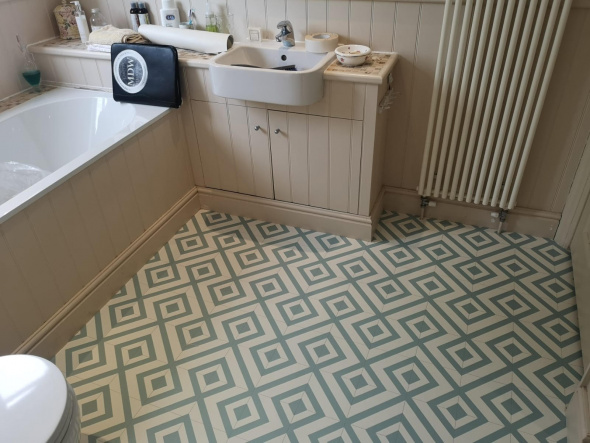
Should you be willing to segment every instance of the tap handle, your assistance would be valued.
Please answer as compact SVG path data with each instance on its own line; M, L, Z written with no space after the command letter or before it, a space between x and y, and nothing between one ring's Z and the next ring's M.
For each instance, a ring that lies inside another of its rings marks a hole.
M293 31L293 27L290 21L289 20L285 20L280 22L277 24L277 29L287 28L285 29L290 33L294 32Z

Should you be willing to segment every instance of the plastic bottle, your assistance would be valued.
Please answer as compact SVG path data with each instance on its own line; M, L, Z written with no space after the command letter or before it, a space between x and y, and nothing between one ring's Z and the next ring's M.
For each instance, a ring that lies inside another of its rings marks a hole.
M161 21L161 25L167 27L172 27L179 28L180 21L179 16L179 10L176 8L174 0L162 0L162 8L160 11Z
M72 2L75 6L75 13L76 23L78 27L81 39L84 44L88 41L89 32L90 33L86 16L84 12L81 7L80 2L76 0Z
M132 25L132 30L137 31L139 27L140 23L138 14L139 10L137 2L131 2L130 17L130 18Z
M139 2L139 9L138 14L140 25L143 24L150 24L149 14L145 3L143 2Z
M213 32L218 32L218 28L217 19L215 15L211 12L210 8L209 1L207 0L206 6L205 21L206 26L205 27L206 31Z
M108 24L103 14L101 13L99 8L92 8L91 11L90 21L91 29L92 32L96 31L108 25Z

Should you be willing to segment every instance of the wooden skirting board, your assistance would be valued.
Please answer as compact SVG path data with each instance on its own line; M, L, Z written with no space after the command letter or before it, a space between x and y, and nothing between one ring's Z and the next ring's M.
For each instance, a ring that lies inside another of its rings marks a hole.
M566 409L566 420L567 438L568 442L575 442L590 443L590 410L589 403L588 386L590 382L590 367L586 367L585 372L577 388L574 392Z
M198 191L202 208L283 224L336 234L369 241L383 210L388 210L415 215L420 215L420 198L416 192L392 187L383 187L372 209L370 216L361 216L346 213L224 191L199 187ZM498 227L498 219L493 217L491 213L499 211L494 208L452 201L432 199L437 205L426 209L426 217L447 220L495 229ZM517 208L509 212L508 217L503 226L503 231L511 231L553 239L561 214Z
M293 226L355 238L367 241L371 241L373 221L371 216L363 216L319 208L318 208L230 192L199 187L198 191L202 208L271 222ZM376 217L380 216L380 210Z
M185 195L147 230L131 244L41 327L20 346L13 353L18 354L26 353L49 358L53 357L71 338L80 329L108 302L115 292L121 288L176 232L183 225L200 209L196 187L192 189Z
M487 206L477 205L461 202L431 198L430 201L435 202L436 206L430 206L426 208L425 217L452 221L477 226L498 229L498 218L493 218L492 213L498 213L499 209ZM560 220L561 214L551 212L517 208L509 212L502 229L504 231L515 232L547 238L554 238L556 230ZM414 215L420 215L420 197L416 191L384 186L383 193L383 209Z

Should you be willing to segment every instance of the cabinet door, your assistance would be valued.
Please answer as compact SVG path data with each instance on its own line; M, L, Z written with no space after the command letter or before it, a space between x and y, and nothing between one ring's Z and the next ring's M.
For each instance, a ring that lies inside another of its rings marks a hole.
M247 107L250 148L253 179L255 192L254 195L267 198L274 198L271 158L267 111L265 109L253 108ZM256 126L260 126L260 130L255 130Z
M271 132L271 144L275 197L279 200L358 214L358 206L362 137L362 122L345 119L323 117L275 111L269 111L269 128Z
M265 197L273 199L272 175L266 111L260 113L258 109L252 109L240 106L198 101L193 101L193 113L203 168L204 180L207 187Z
M271 132L271 149L275 198L278 200L292 202L290 178L289 143L288 136L290 132L287 123L287 115L285 112L269 111L269 128Z

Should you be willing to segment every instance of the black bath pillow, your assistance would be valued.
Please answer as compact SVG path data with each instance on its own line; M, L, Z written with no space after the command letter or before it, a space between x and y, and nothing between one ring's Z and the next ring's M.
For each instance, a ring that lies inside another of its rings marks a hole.
M115 101L164 107L179 108L181 104L181 97L179 76L178 57L176 47L170 46L143 44L113 44L111 48L111 58L113 97Z

